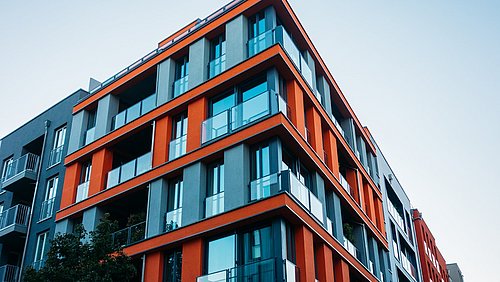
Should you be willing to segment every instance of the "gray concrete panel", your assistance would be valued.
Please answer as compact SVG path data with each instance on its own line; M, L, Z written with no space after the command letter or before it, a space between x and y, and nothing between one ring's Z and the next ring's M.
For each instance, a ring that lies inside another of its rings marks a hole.
M175 60L169 58L158 64L157 75L157 87L156 91L157 95L157 107L169 101L173 96L173 85L175 74Z
M113 95L109 94L98 100L98 105L96 118L95 135L95 139L99 138L105 135L110 131L112 118L118 113L119 109L119 98Z
M168 183L165 179L161 178L151 182L149 186L148 197L147 223L147 227L146 236L147 238L161 234L164 230L165 226L165 216L167 208Z
M225 210L230 210L241 206L249 202L249 194L248 187L250 180L250 155L249 148L244 144L240 144L225 151L224 154L225 172L224 176L225 186L225 198L224 200Z
M183 184L184 182L183 194L182 225L184 226L201 220L204 216L204 204L206 196L206 168L204 164L200 162L197 162L184 169L183 174ZM224 195L226 198L226 191Z
M247 18L243 15L239 15L228 23L226 25L226 68L228 69L238 64L247 58L247 54L248 28L248 23Z
M210 42L206 38L202 38L189 46L189 90L197 86L207 80L208 76L209 50L210 46Z

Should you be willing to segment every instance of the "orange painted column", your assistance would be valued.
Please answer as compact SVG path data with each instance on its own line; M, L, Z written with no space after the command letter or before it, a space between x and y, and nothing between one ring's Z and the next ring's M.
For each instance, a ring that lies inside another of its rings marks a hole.
M305 128L306 124L305 123L304 99L303 95L304 95L302 90L295 79L287 83L287 101L290 108L290 113L291 117L290 118L292 122L298 130L302 136L306 137Z
M203 239L199 238L187 242L183 244L182 251L182 281L196 281L197 277L202 275L204 258L203 257L204 248L203 247Z
M360 204L360 197L359 193L358 182L357 171L352 169L346 169L346 179L349 184L350 185L353 196L353 197L358 204Z
M322 122L321 117L317 110L313 107L309 107L306 112L306 117L307 127L310 133L311 140L309 141L313 148L318 154L322 159L324 154L323 147L322 125L321 124Z
M169 143L171 139L172 129L172 122L170 117L167 116L160 119L156 120L155 125L155 130L153 138L154 138L153 153L153 167L160 165L168 161L168 153Z
M186 151L188 152L196 149L201 147L201 137L202 123L207 117L207 97L203 97L193 102L188 105L188 119L187 142L187 146Z
M355 188L358 192L359 198L359 202L358 202L361 208L364 209L365 205L363 181L363 178L361 172L358 170L356 170L356 180L357 186L356 184Z
M344 260L339 258L339 259L334 260L334 274L335 278L334 281L337 282L348 282L352 280L350 280L349 265Z
M378 225L377 226L379 230L380 230L384 237L386 237L386 234L384 222L384 217L383 206L382 202L379 198L375 198L377 199L374 199L374 206L377 218L378 218L377 221Z
M81 163L74 163L66 168L62 193L62 196L60 204L60 209L67 207L75 202L76 198L77 186L78 186L81 172Z
M325 244L321 244L316 251L316 259L317 265L318 279L320 282L327 281L334 281L334 277L333 258L331 249Z
M316 275L315 276L314 253L314 249L313 234L304 226L300 226L295 233L296 255L296 260L299 271L300 277L300 281L315 281Z
M162 282L163 280L163 275L164 255L160 252L157 252L149 254L146 255L146 259L144 273L144 281L148 281Z
M332 131L326 129L323 133L323 137L324 149L328 156L326 161L327 165L336 177L339 179L339 163L338 159L337 142L335 137Z
M104 148L93 154L92 159L92 166L89 187L89 191L88 195L90 196L95 194L105 189L107 178L107 174L112 168L113 158L113 154L108 148Z
M375 210L373 191L372 187L367 183L364 183L365 198L365 202L366 210L368 216L378 227L378 219Z

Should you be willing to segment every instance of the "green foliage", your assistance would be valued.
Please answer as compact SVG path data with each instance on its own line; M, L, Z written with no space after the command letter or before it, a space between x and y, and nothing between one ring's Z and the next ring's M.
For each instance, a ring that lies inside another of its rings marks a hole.
M30 267L26 269L22 281L31 282L39 281L56 282L62 281L91 282L129 281L136 275L137 271L132 263L131 258L124 254L122 248L112 244L111 234L118 229L118 222L109 219L109 214L106 214L96 229L88 234L81 225L77 226L74 233L59 234L52 240L50 249L47 255L47 259L44 266L38 271ZM83 241L89 236L89 242Z
M353 243L354 243L353 227L348 223L344 223L343 226L343 231L344 235L347 239Z

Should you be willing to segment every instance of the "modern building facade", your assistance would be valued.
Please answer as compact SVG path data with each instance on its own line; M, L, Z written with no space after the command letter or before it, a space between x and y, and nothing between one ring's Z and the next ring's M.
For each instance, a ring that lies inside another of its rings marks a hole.
M464 277L457 263L452 263L446 265L450 282L464 282Z
M415 228L417 242L422 273L423 281L440 282L448 282L449 280L446 262L436 244L436 240L424 220L421 213L417 209L413 209L412 212L413 221Z
M48 242L54 237L55 223L55 213L58 209L61 196L65 169L63 160L67 150L68 132L72 121L71 109L85 92L81 90L74 93L3 138L0 146L1 174L0 207L0 281L16 281L19 277L21 266L31 266L38 268L43 265L48 247Z
M377 144L376 143L377 153L377 157L380 179L380 185L384 198L385 225L390 253L390 270L391 276L388 281L409 281L423 281L420 266L417 245L415 239L415 232L412 220L411 205L410 200L401 185Z
M74 106L62 198L56 218L58 232L71 232L74 224L81 223L88 231L93 230L105 212L118 221L121 229L113 235L114 243L125 246L125 252L133 257L144 281L388 281L390 276L382 193L378 185L377 151L367 131L362 126L288 3L281 0L235 0L203 20L196 20L175 34L160 42L158 48L105 82L95 84L88 96Z

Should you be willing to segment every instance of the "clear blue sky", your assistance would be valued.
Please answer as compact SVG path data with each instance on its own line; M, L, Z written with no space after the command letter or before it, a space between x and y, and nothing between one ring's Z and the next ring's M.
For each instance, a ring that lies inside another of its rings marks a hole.
M293 8L363 124L369 127L411 199L414 206L420 209L438 241L439 246L448 262L458 262L468 281L490 281L498 276L500 245L500 222L496 216L500 200L497 165L500 136L500 2L491 0L393 1L378 1L366 0L348 1L290 0ZM126 1L110 0L58 1L0 1L0 136L3 136L78 88L86 89L90 75L102 81L155 48L158 42L197 17L202 18L225 4L227 0L207 1Z

